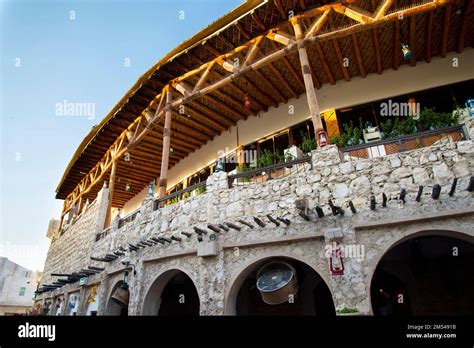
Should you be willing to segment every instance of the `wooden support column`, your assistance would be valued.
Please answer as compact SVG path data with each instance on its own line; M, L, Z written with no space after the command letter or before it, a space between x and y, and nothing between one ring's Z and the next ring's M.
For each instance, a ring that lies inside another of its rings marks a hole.
M314 126L315 136L316 138L318 131L323 130L323 125L321 119L319 108L318 104L313 80L307 52L304 42L304 35L300 25L297 16L291 20L295 33L300 61L306 92L307 99L312 120Z
M165 120L163 134L162 160L161 164L160 177L158 185L159 185L158 193L159 197L163 197L166 193L169 163L170 145L171 122L172 112L171 106L172 98L172 94L168 89L166 92Z
M105 224L104 228L106 228L110 225L112 217L111 218L112 201L113 201L115 181L117 165L117 161L113 159L110 176L108 188L109 187L108 203L106 219L105 220Z

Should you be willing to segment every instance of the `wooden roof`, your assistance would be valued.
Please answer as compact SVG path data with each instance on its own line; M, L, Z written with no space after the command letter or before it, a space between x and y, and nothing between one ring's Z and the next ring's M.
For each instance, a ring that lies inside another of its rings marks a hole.
M165 86L179 77L222 55L242 46L272 28L279 27L282 33L294 34L288 20L288 11L293 10L295 14L306 13L312 9L333 2L309 0L273 0L267 1L248 1L176 48L144 74L102 122L92 130L77 150L66 170L56 191L56 198L65 199L104 156L120 135L146 110L154 111L150 107ZM415 65L419 61L430 61L433 56L444 56L451 51L461 52L463 48L474 44L474 21L471 0L453 0L445 6L404 18L400 21L391 21L360 31L348 32L333 39L310 42L307 46L315 86L319 88L326 83L334 84L338 80L350 81L354 77L375 73L382 74L385 69L396 69L403 64ZM251 70L219 88L187 102L182 115L176 107L173 111L171 146L174 150L169 162L171 167L240 120L277 106L303 94L305 90L297 50L255 70ZM113 206L120 207L160 174L163 128L159 122L137 145L128 150L129 158L119 158ZM355 22L352 18L332 10L320 31L322 35L353 26ZM363 14L372 15L380 9L382 0L351 0L341 3ZM264 39L260 44L257 57L262 58L281 49L281 45L273 40ZM218 82L230 73L216 63L206 81L206 86ZM412 0L394 0L388 14L414 5ZM108 176L106 172L87 193L86 197L93 199ZM414 55L411 61L404 61L400 48L400 42L407 42ZM190 76L182 84L191 88L202 78L203 72ZM300 23L305 31L309 29L313 22L311 17L304 17ZM251 96L252 110L248 111L243 106L243 99L246 94ZM232 56L244 63L247 53L243 51ZM173 99L179 99L184 96L172 88ZM343 57L356 64L343 65ZM129 192L124 189L127 183L132 184ZM421 1L416 4L430 3L432 1Z

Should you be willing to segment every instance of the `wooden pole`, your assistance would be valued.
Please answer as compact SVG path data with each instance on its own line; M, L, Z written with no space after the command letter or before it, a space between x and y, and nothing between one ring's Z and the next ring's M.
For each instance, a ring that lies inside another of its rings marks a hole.
M159 184L158 182L159 188L158 193L160 198L165 195L167 186L168 168L169 164L170 144L171 121L172 113L171 103L172 101L172 93L168 90L166 94L165 119L163 133L163 138L162 161L161 166Z
M115 159L112 164L111 172L109 182L109 192L108 199L109 197L108 204L107 212L104 229L105 228L106 228L110 225L111 221L111 214L112 204L114 193L115 179L117 166L117 162Z
M323 130L323 127L320 115L320 112L317 100L308 57L305 45L303 40L304 38L303 32L297 18L293 18L291 22L295 31L296 41L297 39L298 50L302 72L306 90L306 94L309 107L314 127L315 137L317 137L317 133L321 130Z

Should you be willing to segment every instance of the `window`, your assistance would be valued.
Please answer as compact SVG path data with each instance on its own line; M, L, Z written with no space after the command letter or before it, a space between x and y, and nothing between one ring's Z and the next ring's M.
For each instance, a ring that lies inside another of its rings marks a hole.
M24 296L25 295L26 287L21 287L20 289L19 296Z

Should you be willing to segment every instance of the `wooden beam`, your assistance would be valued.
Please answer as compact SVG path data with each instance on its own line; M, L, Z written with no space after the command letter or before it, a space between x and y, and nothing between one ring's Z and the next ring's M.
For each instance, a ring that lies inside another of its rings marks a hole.
M159 187L158 193L160 198L165 195L167 186L168 173L170 146L171 123L172 113L171 105L172 99L172 93L168 90L166 94L165 119L163 137L162 160L160 170L160 177L158 185Z
M380 19L384 17L389 9L392 5L394 1L395 0L385 0L381 5L375 15L375 19Z
M317 133L321 130L323 130L323 126L321 118L315 90L314 85L312 78L311 70L307 53L305 45L303 40L304 36L300 25L298 19L293 19L291 22L293 26L295 31L295 35L298 43L298 52L300 60L302 72L305 84L307 100L308 104L314 127L315 137L317 137Z
M306 34L306 37L312 37L317 35L320 31L324 25L326 23L330 13L331 9L327 9L329 10L324 11L321 16L316 19L309 29Z
M115 159L112 164L111 172L109 180L109 184L108 186L109 188L107 212L105 222L105 224L104 228L106 228L110 225L112 217L111 215L111 211L114 193L115 184L115 180L117 168L117 162Z
M252 11L251 14L252 19L256 22L257 26L262 30L266 30L266 26L265 25L258 16L255 12L256 11Z
M412 66L416 66L416 49L417 51L416 42L416 25L415 16L411 16L413 17L410 17L409 28L409 33L410 49L412 53L410 61L410 65Z
M323 66L323 68L330 83L334 85L335 84L335 80L329 66L327 62L323 51L319 42L316 42L316 48L321 62Z
M470 17L471 19L471 14L474 1L474 0L468 0L464 8L463 13L463 17L459 36L457 50L458 53L462 53L464 49L464 43L467 30L469 22Z
M360 49L357 38L355 33L354 33L352 34L351 34L354 51L357 61L359 69L360 75L363 79L364 78L366 77L366 73L363 61L361 54Z
M378 29L373 27L372 32L372 36L373 42L376 61L376 66L377 72L378 74L382 74L382 67L381 54L379 36ZM373 13L375 10L375 0L371 0L371 9Z
M445 12L443 30L443 34L441 44L441 54L440 54L442 58L446 57L447 53L447 46L449 34L450 24L450 19L451 15L452 5L450 2L446 7Z
M338 39L334 39L330 41L332 41L333 45L341 72L343 75L345 81L349 82L351 79L346 67L344 65L344 58L340 49L339 42L338 44ZM331 30L334 30L334 25L333 20L329 15L328 20L329 26Z
M235 25L236 27L242 34L247 40L251 40L252 38L251 36L239 22L236 22Z
M290 93L291 94L293 98L298 98L299 96L295 90L291 87L287 81L282 75L278 69L272 64L274 63L269 63L268 67L269 67L273 74L274 74Z
M398 70L398 68L400 64L400 52L401 48L400 37L400 20L396 19L394 23L394 39L393 68L394 70Z
M286 20L287 16L280 2L280 0L274 0L274 3L278 10L282 19L285 20Z
M299 42L304 45L315 43L319 54L323 59L323 68L330 73L319 43L321 42L335 39L365 30L373 29L392 21L430 11L448 5L447 13L451 11L450 0L434 0L418 5L413 4L407 8L395 11L379 19L368 16L361 16L354 11L346 8L339 3L332 3L306 12L297 16L304 17L323 12L329 7L351 18L358 15L361 23L303 39ZM236 78L240 78L245 81L245 75L253 70L257 70L280 59L284 59L289 54L299 49L295 43L291 43L287 46L269 54L239 71L228 76L223 76L222 79L188 96L177 99L171 103L172 107L189 103L196 99L213 92L228 85L232 85ZM145 129L141 131L133 142L128 144L124 141L123 147L116 149L117 142L125 137L127 132L135 130L139 121L145 116L142 112L119 137L91 171L99 170L94 180L89 183L83 193L84 195L93 188L97 183L102 181L105 172L109 170L114 161L109 161L110 151L114 151L113 159L120 157L128 150L124 147L133 148L142 141L154 125L149 123ZM228 59L247 49L252 44L249 42L230 51L214 59ZM200 73L206 69L209 63L175 78L178 82ZM68 202L68 209L76 203L79 197L75 188L66 198ZM158 123L165 117L162 110L152 121ZM270 30L279 30L290 23L285 22ZM157 102L155 97L143 111L148 111L149 107ZM137 104L136 112L141 108L141 104ZM449 23L449 15L445 18ZM328 74L330 80L334 78ZM260 91L262 97L266 95ZM82 182L87 178L83 177Z
M432 56L432 52L431 48L432 44L432 34L434 17L434 13L432 10L429 14L427 27L425 55L425 61L429 63L431 60Z
M287 68L290 72L296 81L300 86L303 91L305 90L305 84L304 84L302 76L299 74L297 72L286 56L285 55L282 59L283 63ZM278 50L276 44L272 40L271 44L275 50Z

